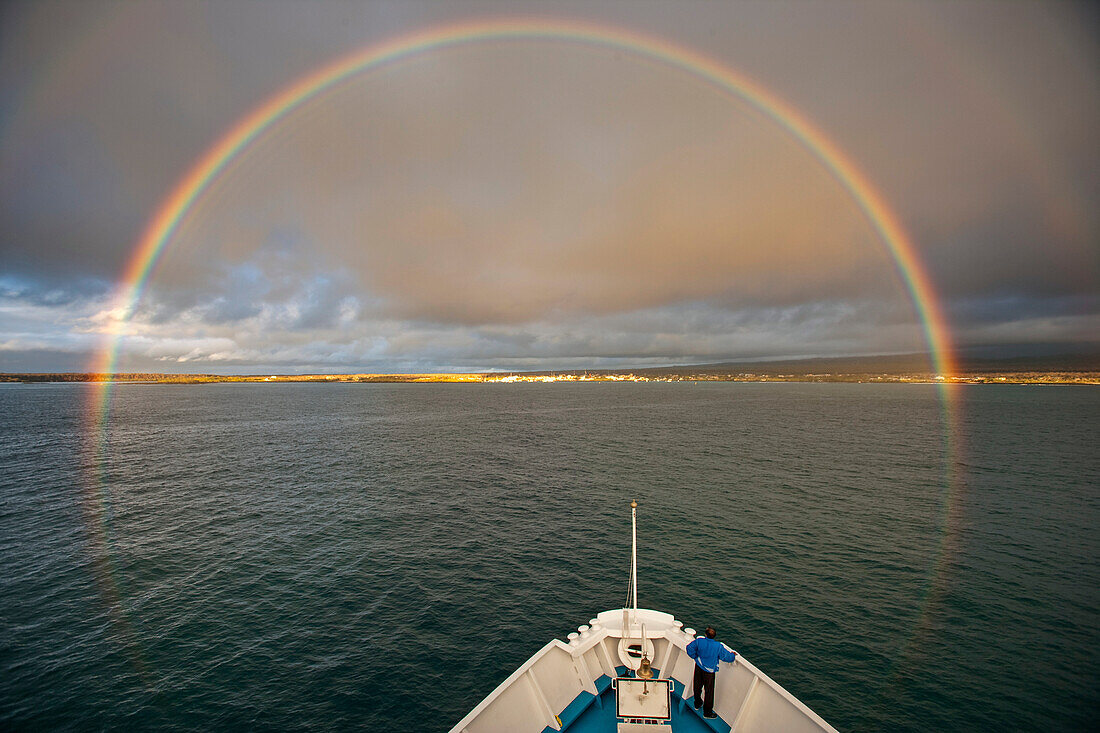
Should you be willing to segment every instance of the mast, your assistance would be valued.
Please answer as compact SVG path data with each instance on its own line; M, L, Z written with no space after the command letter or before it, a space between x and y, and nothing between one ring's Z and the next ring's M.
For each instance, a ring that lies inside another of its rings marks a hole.
M636 623L637 617L638 604L637 595L637 545L636 514L637 502L632 500L631 504L632 514L632 547L631 570L631 581L633 600L634 619Z

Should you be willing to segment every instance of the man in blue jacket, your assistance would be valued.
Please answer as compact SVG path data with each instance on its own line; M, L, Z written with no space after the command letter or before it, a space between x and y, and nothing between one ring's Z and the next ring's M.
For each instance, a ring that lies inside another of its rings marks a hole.
M698 709L703 706L704 717L709 718L717 717L713 711L714 699L715 676L718 669L719 661L734 663L737 654L726 649L724 645L715 639L716 631L712 626L705 629L705 637L700 637L689 643L686 649L688 655L696 661L693 683L694 697L694 707Z

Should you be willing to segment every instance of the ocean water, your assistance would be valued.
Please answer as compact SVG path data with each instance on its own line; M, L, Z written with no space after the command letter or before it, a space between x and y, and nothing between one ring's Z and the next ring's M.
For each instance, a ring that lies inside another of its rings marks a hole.
M195 386L122 385L114 389L103 436L88 432L97 388L86 385L0 385L0 728L11 730L446 730L540 646L625 600L629 559L629 500L639 500L639 603L673 613L689 626L715 625L723 639L842 731L1094 730L1100 720L1099 389L1071 387L977 386L957 390L955 430L948 432L938 389L929 385L785 384L603 384L545 385L218 384Z

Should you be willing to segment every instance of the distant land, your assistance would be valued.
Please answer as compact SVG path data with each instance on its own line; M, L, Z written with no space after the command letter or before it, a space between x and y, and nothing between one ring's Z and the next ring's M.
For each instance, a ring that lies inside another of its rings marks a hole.
M951 375L937 374L924 354L743 362L647 368L460 373L385 374L377 373L324 374L245 374L235 375L147 373L1 373L0 382L108 382L175 384L252 382L478 383L614 381L646 382L651 381L812 382L1075 384L1100 384L1100 355L1082 355L998 359L980 358L957 360L957 370Z

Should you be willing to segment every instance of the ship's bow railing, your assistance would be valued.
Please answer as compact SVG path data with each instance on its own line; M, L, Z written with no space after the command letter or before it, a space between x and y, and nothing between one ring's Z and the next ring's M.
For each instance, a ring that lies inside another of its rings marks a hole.
M690 699L695 664L685 650L696 634L671 615L648 609L626 609L606 610L568 636L568 643L553 639L523 664L452 729L452 733L486 733L505 730L521 733L563 729L586 706L601 703L600 697L614 679L638 667L643 655L650 660L657 680L669 680L675 693L673 704L684 706L684 698ZM735 664L722 664L716 679L715 712L738 733L781 730L793 733L835 730L800 701L739 655Z

